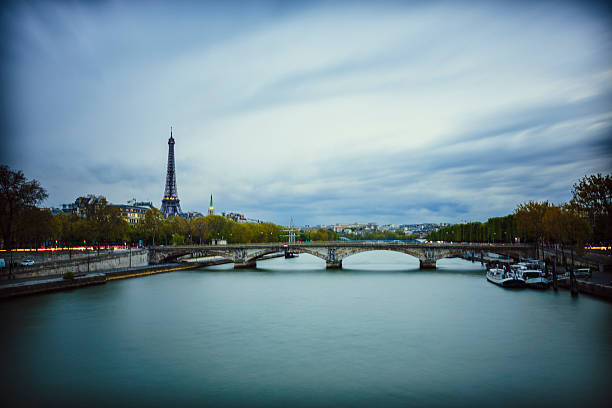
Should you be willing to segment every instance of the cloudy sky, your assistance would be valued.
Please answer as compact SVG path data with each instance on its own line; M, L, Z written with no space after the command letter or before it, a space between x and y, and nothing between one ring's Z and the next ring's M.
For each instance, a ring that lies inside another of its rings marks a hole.
M601 5L578 2L289 2L140 2L22 1L2 4L2 107L2 141L0 161L40 181L49 193L46 206L57 206L88 193L105 195L111 202L122 203L134 197L160 206L164 189L169 131L174 126L178 194L183 210L206 210L212 192L217 211L240 211L251 217L287 224L292 215L298 224L368 221L390 223L482 221L511 213L518 203L530 200L568 201L572 184L585 174L612 171L612 12Z

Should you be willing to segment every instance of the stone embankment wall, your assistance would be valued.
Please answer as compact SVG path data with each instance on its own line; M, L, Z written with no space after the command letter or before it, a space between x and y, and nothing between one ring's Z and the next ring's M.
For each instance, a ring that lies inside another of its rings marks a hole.
M46 279L37 279L6 283L0 284L0 299L50 292L72 289L88 286L102 284L112 280L132 278L181 270L193 269L210 265L208 264L216 261L212 261L208 263L188 263L138 267L122 269L117 269L104 272L87 274L80 276L76 276L72 279L64 279L61 277L50 277Z
M612 282L603 283L586 281L582 280L576 280L576 287L579 293L583 293L603 299L605 299L612 302L612 285L609 284ZM569 280L565 279L559 281L559 287L566 289L570 289Z
M612 301L612 286L589 282L577 281L577 287L580 293L583 293L598 297Z
M97 273L84 276L80 276L70 280L62 279L45 279L5 285L0 285L0 299L34 294L48 292L78 288L93 285L102 284L106 283L106 275L102 273Z
M93 256L113 254L115 252L111 250L107 250L95 251L96 250L84 251L74 250L70 251L66 250L56 251L41 251L34 250L30 251L20 251L12 253L12 261L17 264L18 264L27 259L33 260L38 263L52 262L73 259L71 260L85 258ZM11 257L9 253L5 252L0 252L0 258L3 258L8 265Z
M114 269L143 266L149 265L149 253L145 248L140 250L131 250L131 256L129 251L108 253L97 256L90 254L89 259L87 256L70 259L66 259L35 264L34 266L17 267L13 269L14 279L29 279L61 275L67 272L71 272L75 274L89 273ZM0 280L5 280L9 279L9 268L5 267L0 274Z

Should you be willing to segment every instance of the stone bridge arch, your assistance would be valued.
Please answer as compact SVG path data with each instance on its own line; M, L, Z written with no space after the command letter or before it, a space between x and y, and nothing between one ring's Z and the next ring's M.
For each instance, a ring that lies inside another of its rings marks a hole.
M278 248L270 248L266 249L263 249L259 251L251 253L250 252L244 260L245 263L249 265L256 266L256 261L261 259L262 258L267 255L274 254L280 252L282 252L282 250Z
M387 248L380 248L369 246L364 246L363 248L359 248L354 251L343 258L342 261L343 262L347 259L359 254L364 253L376 251L377 252L387 252L400 253L409 257L415 259L420 262L423 254L419 252L421 251L416 250L400 248L395 248L391 247Z
M361 246L350 246L308 247L303 247L295 248L295 250L301 253L307 253L324 260L328 269L337 269L342 268L342 263L344 259L356 254L373 251L388 251L401 253L413 256L420 261L420 266L423 267L423 262L426 261L426 255L424 251L419 248L406 248L395 246L386 246L365 245ZM435 260L433 266L435 269Z
M150 255L150 264L157 264L178 262L180 258L188 256L191 258L196 258L208 256L218 256L232 260L233 258L229 252L217 249L206 249L202 248L192 249L181 249L172 250L154 249L149 251Z

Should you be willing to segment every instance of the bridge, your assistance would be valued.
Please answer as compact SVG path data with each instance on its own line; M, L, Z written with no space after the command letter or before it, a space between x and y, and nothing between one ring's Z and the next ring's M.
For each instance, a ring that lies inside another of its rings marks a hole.
M445 258L460 257L478 260L483 260L488 252L494 253L515 259L535 256L535 246L527 244L445 243L414 243L363 241L329 241L327 242L292 243L239 244L208 246L182 246L153 248L149 250L149 264L156 264L180 261L210 256L220 256L234 262L235 268L256 268L256 261L267 255L288 250L299 253L307 253L324 260L328 269L341 269L343 260L348 257L361 252L386 250L408 254L419 259L421 269L435 269L437 260Z

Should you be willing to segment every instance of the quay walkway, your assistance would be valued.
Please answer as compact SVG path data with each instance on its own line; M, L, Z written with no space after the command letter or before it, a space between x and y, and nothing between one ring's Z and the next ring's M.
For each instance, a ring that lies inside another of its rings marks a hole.
M40 278L5 281L0 284L0 299L4 299L19 296L64 290L76 289L81 287L102 284L114 280L131 278L175 271L193 269L227 263L227 260L213 259L197 262L169 263L165 264L114 269L100 272L76 274L73 279L64 279L62 275L56 275Z

